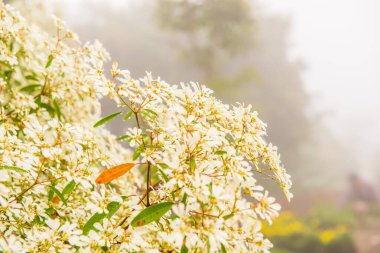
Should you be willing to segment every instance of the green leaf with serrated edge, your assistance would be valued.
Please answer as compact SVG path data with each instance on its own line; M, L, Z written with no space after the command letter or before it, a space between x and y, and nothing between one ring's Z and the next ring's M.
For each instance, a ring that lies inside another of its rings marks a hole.
M48 68L51 64L54 58L53 55L49 55L48 58L48 60L45 66L45 68Z
M140 154L144 151L144 146L142 145L140 145L135 151L132 158L133 160L134 161L139 158Z
M143 210L132 220L131 225L133 227L143 226L152 222L158 220L171 209L174 203L170 202L164 202L158 204L152 205L148 207Z
M219 150L221 151L217 151L213 154L217 155L220 155L227 154L227 151Z
M13 170L11 171L22 172L27 172L26 170L19 167L13 166L0 165L0 170L2 169Z
M66 199L64 197L60 191L59 193L59 189L58 191L54 186L49 186L53 192L57 195L64 204L67 205Z
M108 212L107 217L110 218L114 215L121 206L121 203L114 201L112 202L110 202L107 206L107 208Z
M100 222L107 216L103 213L95 213L86 223L83 228L83 233L84 235L88 235L88 234L91 230L98 231L94 226L95 223Z
M43 87L41 86L43 85L37 84L31 84L33 85L29 85L24 87L19 90L22 92L26 92L31 93Z
M125 115L123 118L124 121L128 120L133 114L133 111L130 111L126 114Z
M71 180L65 187L62 191L62 195L67 198L68 198L68 197L74 189L76 185L75 181L73 180Z
M95 127L95 128L104 124L108 122L116 117L122 113L123 112L116 112L118 113L114 113L103 118L97 122L95 123L93 127Z

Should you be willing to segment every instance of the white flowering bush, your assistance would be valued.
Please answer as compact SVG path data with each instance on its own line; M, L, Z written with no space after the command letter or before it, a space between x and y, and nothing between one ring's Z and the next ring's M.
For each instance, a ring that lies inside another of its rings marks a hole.
M278 214L280 207L256 181L255 175L260 174L277 182L290 200L290 179L281 163L275 147L265 141L265 125L250 106L224 104L212 96L212 91L196 83L171 85L150 75L138 80L132 79L128 71L120 70L114 63L108 79L103 73L103 64L109 57L99 43L82 45L73 33L66 29L58 19L56 34L50 35L26 21L9 6L0 3L0 244L0 251L7 252L206 252L267 252L273 246L260 232L262 221L271 222ZM124 136L114 137L103 125L116 117L123 117L128 128ZM121 109L101 120L99 99L104 96L113 99ZM119 141L129 142L129 150L120 145Z

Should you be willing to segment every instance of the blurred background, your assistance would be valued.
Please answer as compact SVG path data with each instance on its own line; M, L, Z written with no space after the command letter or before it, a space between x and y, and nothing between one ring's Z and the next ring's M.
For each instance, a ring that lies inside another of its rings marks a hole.
M28 17L49 29L48 14L54 13L65 20L83 42L99 40L110 53L113 60L118 61L121 68L129 69L134 78L141 77L148 71L172 84L191 81L197 81L214 89L216 96L229 103L242 102L253 105L261 117L268 125L268 140L278 146L284 163L293 177L295 199L289 204L270 182L262 179L263 184L270 188L285 210L272 226L264 226L264 233L275 243L274 253L300 252L305 253L363 253L380 252L380 207L378 203L380 171L380 87L380 2L376 0L289 0L285 1L261 0L103 0L30 1L12 0ZM104 116L116 111L111 102L104 101ZM123 128L117 123L109 126L115 134L122 134Z

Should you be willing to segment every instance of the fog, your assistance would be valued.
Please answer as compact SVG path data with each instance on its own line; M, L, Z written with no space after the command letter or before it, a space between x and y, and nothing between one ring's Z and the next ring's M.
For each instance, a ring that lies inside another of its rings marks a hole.
M379 97L380 89L380 30L378 26L380 22L380 2L375 0L336 0L332 1L324 0L313 0L309 1L295 0L285 1L261 0L260 3L264 11L290 17L292 21L290 36L290 47L291 57L302 58L308 67L303 76L304 82L307 88L313 96L313 105L325 116L324 120L329 129L350 151L359 162L358 170L368 177L378 173L380 165L379 161L380 149L380 119L377 115L380 108L380 101Z

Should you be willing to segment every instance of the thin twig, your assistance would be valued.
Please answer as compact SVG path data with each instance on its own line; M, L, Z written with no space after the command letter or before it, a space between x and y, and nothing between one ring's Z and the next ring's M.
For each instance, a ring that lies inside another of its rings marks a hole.
M147 206L150 206L150 201L149 197L150 191L151 176L150 173L151 165L152 164L148 163L147 172L147 191L146 189L147 195L146 193L147 197Z
M214 218L219 218L220 216L203 213L201 213L194 211L188 211L191 213L195 213L193 214L199 215L206 216Z

